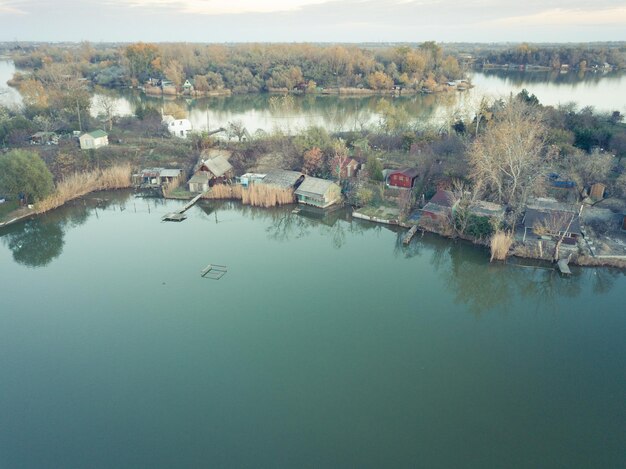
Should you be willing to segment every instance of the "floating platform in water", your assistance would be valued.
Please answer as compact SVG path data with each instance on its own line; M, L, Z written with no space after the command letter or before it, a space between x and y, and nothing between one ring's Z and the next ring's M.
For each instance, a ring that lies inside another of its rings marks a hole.
M213 280L218 280L224 276L227 272L227 267L222 265L210 264L201 271L201 277L206 278L215 279Z
M174 213L169 213L165 215L162 217L162 221L171 221L180 222L186 219L187 217L184 213L172 212Z

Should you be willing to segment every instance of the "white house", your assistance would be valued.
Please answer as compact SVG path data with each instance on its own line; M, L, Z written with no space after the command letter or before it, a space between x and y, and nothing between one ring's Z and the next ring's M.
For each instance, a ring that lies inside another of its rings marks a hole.
M191 122L187 119L176 119L170 115L164 115L163 118L162 123L167 126L168 129L171 134L179 138L186 138L188 133L193 130Z
M107 133L102 130L94 130L96 131L88 132L83 134L79 137L80 145L80 149L96 149L108 145L108 137Z

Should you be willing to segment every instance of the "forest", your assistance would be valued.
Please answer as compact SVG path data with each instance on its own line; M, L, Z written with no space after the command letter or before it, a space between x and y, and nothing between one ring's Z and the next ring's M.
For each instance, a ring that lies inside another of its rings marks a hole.
M71 45L43 45L36 47L14 49L11 54L17 67L34 72L35 79L48 68L62 65L68 74L77 74L96 85L107 87L140 86L150 79L168 79L179 89L187 79L192 81L197 91L229 90L234 93L245 93L281 90L317 91L321 88L348 88L381 91L399 87L416 90L433 89L439 84L462 78L464 73L455 56L446 53L441 45L431 41L414 46L396 46L385 48L367 48L354 45L274 44L161 44L138 43L123 45L95 45L87 42Z

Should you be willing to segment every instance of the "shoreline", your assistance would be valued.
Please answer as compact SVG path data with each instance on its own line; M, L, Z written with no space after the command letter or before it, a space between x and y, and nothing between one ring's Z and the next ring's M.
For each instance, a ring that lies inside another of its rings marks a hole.
M415 224L411 224L395 219L384 219L373 216L364 215L353 209L350 215L353 219L374 223L383 224L390 226L396 226L407 230L416 225L418 231L422 231L422 237L426 232L452 241L459 239L468 242L477 247L488 247L485 242L465 237L454 237ZM581 253L571 256L570 264L579 267L605 267L626 270L626 256L591 256ZM132 186L107 189L97 188L88 192L64 201L63 203L45 211L38 211L34 209L30 212L0 223L0 229L10 226L17 223L46 213L62 207L73 201L78 200L93 193L105 191L129 190ZM556 263L544 257L525 255L520 252L516 252L514 244L507 259L511 258L519 260L526 259L551 264L556 271ZM162 197L167 200L188 200L189 197L169 197ZM201 200L222 200L216 199L204 198ZM267 207L254 207L262 210ZM507 260L495 262L507 263ZM298 203L292 204L297 207Z

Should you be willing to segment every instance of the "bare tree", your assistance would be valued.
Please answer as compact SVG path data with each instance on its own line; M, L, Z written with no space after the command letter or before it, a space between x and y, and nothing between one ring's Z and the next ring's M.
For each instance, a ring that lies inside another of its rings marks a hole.
M545 150L545 128L538 110L510 97L505 107L494 116L494 120L482 136L476 139L469 150L470 176L475 184L484 188L486 192L490 192L498 202L505 203L517 209L522 208L527 199L538 187L549 159Z

